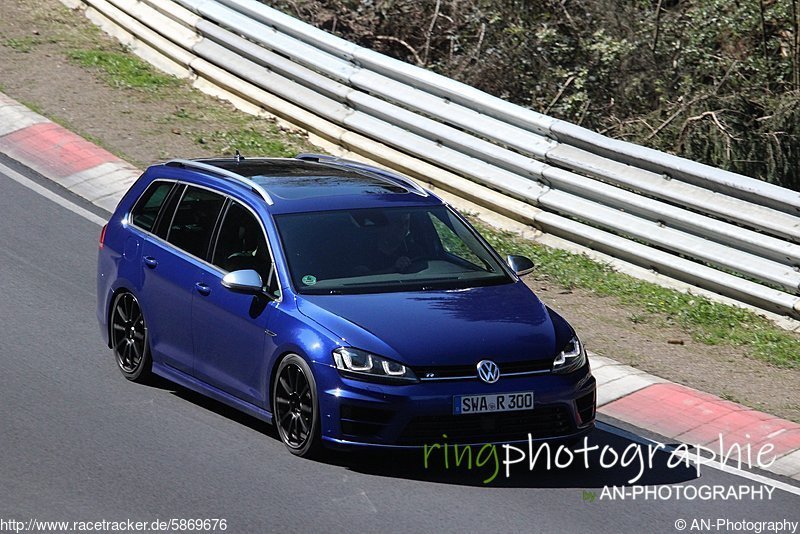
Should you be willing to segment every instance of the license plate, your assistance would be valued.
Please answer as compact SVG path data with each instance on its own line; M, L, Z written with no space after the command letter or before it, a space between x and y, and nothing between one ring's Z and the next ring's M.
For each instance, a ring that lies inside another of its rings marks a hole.
M454 396L454 415L481 413L500 412L526 410L534 409L533 398L534 392L519 392L517 393L509 393L484 395Z

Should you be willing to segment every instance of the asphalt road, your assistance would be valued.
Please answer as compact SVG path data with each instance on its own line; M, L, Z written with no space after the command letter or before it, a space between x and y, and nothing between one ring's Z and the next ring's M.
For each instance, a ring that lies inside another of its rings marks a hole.
M675 521L698 519L742 521L800 521L800 496L778 488L762 500L687 500L683 498L610 500L601 497L604 485L623 485L638 472L636 465L604 469L593 455L588 469L576 461L569 468L547 470L542 464L530 471L525 462L512 467L509 479L500 474L489 484L482 482L494 471L494 459L487 453L483 467L444 469L442 456L432 455L430 467L424 468L422 454L379 453L368 455L334 456L322 462L299 459L288 453L269 426L165 382L152 388L126 382L116 368L111 352L101 342L95 317L95 261L100 227L0 173L0 519L29 520L109 521L184 518L224 518L229 532L303 531L422 532L676 532ZM665 494L687 486L761 487L761 483L704 466L698 478L693 468L667 466L668 454L658 452L653 469L647 467L640 482ZM618 433L597 429L589 444L608 445L620 453L633 442Z

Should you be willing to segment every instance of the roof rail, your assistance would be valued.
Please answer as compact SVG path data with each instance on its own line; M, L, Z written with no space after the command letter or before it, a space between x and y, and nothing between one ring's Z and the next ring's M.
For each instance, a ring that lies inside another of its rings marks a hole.
M355 169L367 171L378 175L393 182L401 184L412 188L412 192L421 196L429 196L428 192L411 179L383 168L356 161L323 154L306 153L295 155L295 159L306 161L313 161Z
M247 186L260 195L265 202L269 205L273 205L273 201L269 194L261 185L246 177L226 169L198 161L183 159L174 159L165 164L169 166L178 166L189 167L209 172L232 179Z

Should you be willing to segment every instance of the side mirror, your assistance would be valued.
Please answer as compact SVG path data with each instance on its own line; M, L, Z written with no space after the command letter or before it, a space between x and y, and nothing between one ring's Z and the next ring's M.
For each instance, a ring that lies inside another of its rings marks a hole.
M254 294L262 291L263 285L261 277L255 270L249 269L244 269L230 272L223 277L222 282L223 286L237 292L250 293Z
M529 258L518 255L507 255L507 262L509 266L518 276L523 276L533 271L535 266Z

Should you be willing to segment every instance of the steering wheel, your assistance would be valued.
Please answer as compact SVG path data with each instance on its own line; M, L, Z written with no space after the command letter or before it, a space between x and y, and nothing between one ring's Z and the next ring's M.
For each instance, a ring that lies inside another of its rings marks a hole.
M404 268L398 271L404 274L411 274L420 272L428 267L428 259L424 256L414 256L409 258L409 264Z

